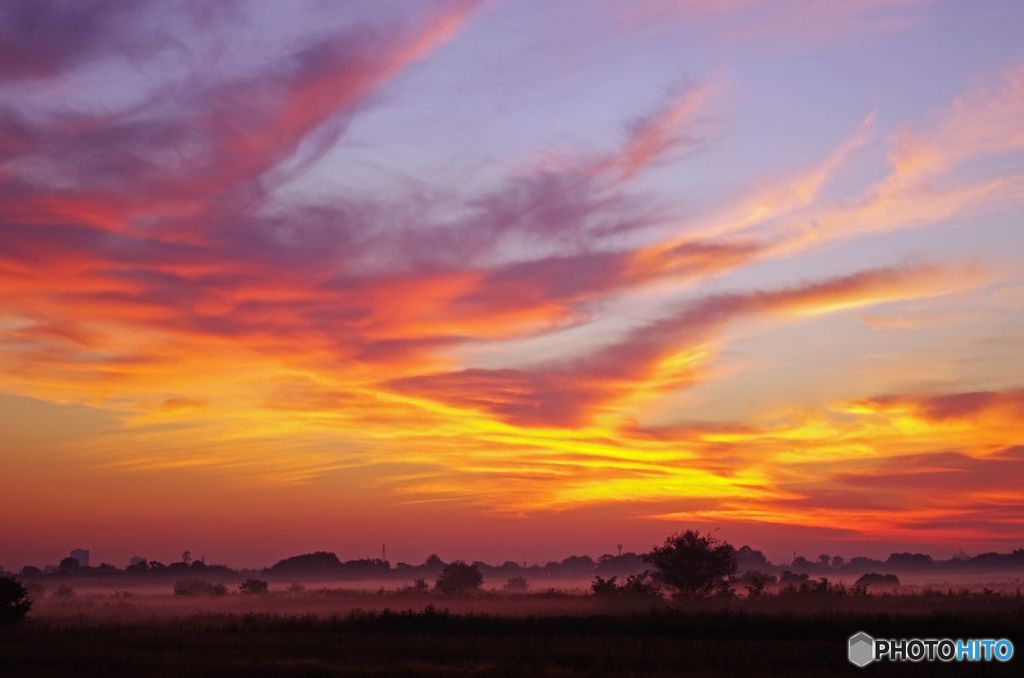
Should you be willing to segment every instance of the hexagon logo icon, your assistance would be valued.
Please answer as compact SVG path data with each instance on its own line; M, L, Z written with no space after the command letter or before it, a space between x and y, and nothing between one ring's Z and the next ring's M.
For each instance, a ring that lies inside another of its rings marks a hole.
M859 632L848 638L848 658L851 663L858 667L864 667L871 663L874 659L874 638L864 632Z

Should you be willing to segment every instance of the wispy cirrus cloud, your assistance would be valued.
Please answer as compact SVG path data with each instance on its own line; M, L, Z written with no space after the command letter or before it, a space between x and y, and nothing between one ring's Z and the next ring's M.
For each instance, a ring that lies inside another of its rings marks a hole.
M920 266L904 268L878 269L791 288L718 295L699 300L662 319L631 331L624 339L576 360L524 369L473 369L407 378L391 383L392 387L432 397L457 405L482 409L508 421L523 425L578 426L594 416L594 409L622 397L651 379L662 363L700 348L726 323L742 317L769 314L819 313L885 301L938 293L950 273L940 268ZM684 358L673 386L687 382L692 360Z

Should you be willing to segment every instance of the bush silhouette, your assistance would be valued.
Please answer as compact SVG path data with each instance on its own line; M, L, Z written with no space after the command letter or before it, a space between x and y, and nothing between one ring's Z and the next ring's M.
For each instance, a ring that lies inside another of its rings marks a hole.
M266 581L253 578L248 578L239 585L240 592L244 594L264 594L268 592L268 582Z
M766 587L777 583L779 579L775 576L767 573L756 571L747 571L738 581L746 586L749 598L756 598L764 594Z
M180 596L217 596L226 594L228 589L222 584L209 582L199 579L183 579L176 582L174 586L174 594Z
M854 583L854 588L866 591L869 589L884 590L892 591L897 589L900 585L900 580L896 575L871 572L863 575Z
M609 578L605 578L597 575L591 585L591 588L595 596L599 598L608 598L616 596L618 591L617 581L617 577L613 576Z
M627 575L622 584L618 584L618 576L613 576L607 579L596 575L591 585L591 589L596 597L602 599L619 598L656 598L661 595L657 587L652 581L650 573L646 571L641 573Z
M470 565L462 561L455 561L445 566L437 581L436 588L446 595L463 595L478 590L482 584L483 576L475 565Z
M655 547L652 551L644 556L644 560L655 567L657 579L676 590L677 598L696 598L703 597L725 585L727 578L736 571L736 550L731 545L708 534L702 534L694 529L668 536L662 546Z
M18 581L10 577L2 577L0 581L0 625L13 624L23 619L32 607L32 603L28 596L28 590Z
M527 591L529 587L528 581L523 576L513 576L508 579L503 588L505 592L514 593L522 593Z

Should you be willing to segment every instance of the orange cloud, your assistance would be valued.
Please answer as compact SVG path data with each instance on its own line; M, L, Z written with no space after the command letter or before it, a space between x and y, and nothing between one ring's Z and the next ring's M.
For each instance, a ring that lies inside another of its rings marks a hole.
M724 324L740 317L764 314L798 314L826 312L884 301L932 294L949 285L949 271L936 267L921 266L902 269L878 269L797 287L769 291L718 295L700 300L659 321L633 330L622 340L572 361L526 369L473 369L398 379L390 387L459 406L480 409L507 421L525 425L578 426L592 418L595 409L625 395L656 375L658 368L674 356L686 355L707 341ZM692 378L693 361L684 359L678 367L680 374L671 384L677 386Z

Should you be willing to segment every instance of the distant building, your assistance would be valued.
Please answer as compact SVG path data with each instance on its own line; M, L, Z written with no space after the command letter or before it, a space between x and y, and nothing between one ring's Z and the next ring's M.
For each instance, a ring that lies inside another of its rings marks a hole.
M79 548L71 550L70 557L78 561L80 567L89 567L90 554L89 550Z
M134 566L148 562L146 558L138 556L134 556L130 558L130 566Z

